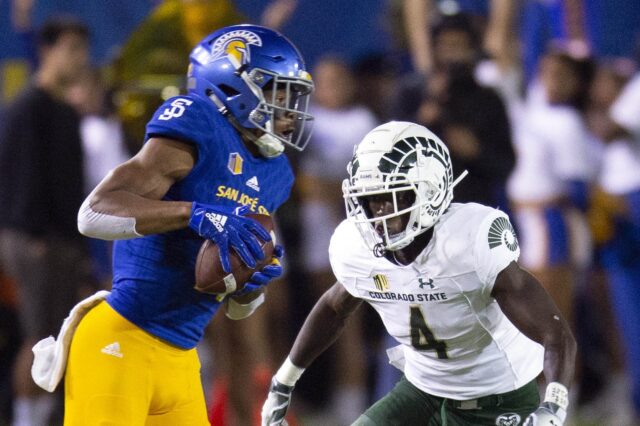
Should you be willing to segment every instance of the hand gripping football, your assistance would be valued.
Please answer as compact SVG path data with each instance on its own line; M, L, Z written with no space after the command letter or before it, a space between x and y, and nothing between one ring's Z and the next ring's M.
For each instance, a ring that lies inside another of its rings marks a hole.
M212 240L205 240L201 246L196 259L195 274L195 289L201 292L220 295L234 292L242 289L254 272L261 269L271 261L276 241L273 222L270 216L258 214L248 214L247 216L261 224L271 235L273 241L267 242L261 241L261 246L266 257L252 269L245 265L234 249L230 249L230 257L231 273L225 273L221 264L217 245Z

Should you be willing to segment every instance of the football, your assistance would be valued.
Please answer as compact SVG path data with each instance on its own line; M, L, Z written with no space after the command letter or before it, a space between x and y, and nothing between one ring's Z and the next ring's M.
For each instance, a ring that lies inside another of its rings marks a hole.
M223 269L219 256L219 251L217 246L212 240L205 240L201 246L196 259L195 274L195 289L201 292L212 294L223 294L241 290L254 272L259 270L270 262L272 257L276 241L273 222L270 216L258 214L248 214L247 216L261 224L271 235L272 241L260 243L265 255L264 261L259 261L255 268L252 269L245 265L234 249L230 248L230 257L231 273L225 273Z

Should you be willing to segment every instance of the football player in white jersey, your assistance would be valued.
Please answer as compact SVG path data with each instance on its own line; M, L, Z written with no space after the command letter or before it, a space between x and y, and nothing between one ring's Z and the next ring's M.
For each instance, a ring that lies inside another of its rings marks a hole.
M560 426L564 423L568 402L568 388L573 376L576 345L569 326L537 280L518 265L519 248L516 236L507 216L503 212L478 204L452 204L454 182L448 150L438 137L422 126L405 122L390 122L375 128L358 145L343 187L348 218L336 228L329 250L331 265L338 282L319 299L301 329L289 355L274 377L262 413L262 425L283 425L294 386L306 368L336 340L350 315L365 301L378 312L387 330L401 344L388 351L391 363L405 372L396 387L358 418L354 425L517 425ZM536 379L543 370L545 383L544 399L541 404Z

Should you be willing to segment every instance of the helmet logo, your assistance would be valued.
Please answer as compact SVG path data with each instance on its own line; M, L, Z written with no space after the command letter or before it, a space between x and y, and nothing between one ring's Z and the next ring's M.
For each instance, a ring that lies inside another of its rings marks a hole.
M374 256L379 258L384 257L386 253L386 249L384 244L382 243L378 243L374 246L373 250Z
M250 59L250 45L262 46L262 41L260 37L251 31L243 30L236 30L224 34L215 40L211 50L211 60L215 60L225 55L233 65L237 69L244 65L249 63Z

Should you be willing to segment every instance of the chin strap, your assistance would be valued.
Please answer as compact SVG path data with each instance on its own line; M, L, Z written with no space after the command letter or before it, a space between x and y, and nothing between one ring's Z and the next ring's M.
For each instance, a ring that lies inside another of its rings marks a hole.
M271 134L266 131L262 136L257 137L241 125L217 96L212 92L208 94L209 99L215 104L218 110L233 126L240 134L257 145L258 148L261 155L267 158L273 158L278 156L284 152L284 144ZM272 126L270 119L266 124L267 129L270 131Z
M263 135L256 139L254 138L253 142L258 146L260 152L264 157L271 158L276 157L283 153L285 148L283 143L270 133L268 133L272 131L272 121L270 120L266 122L266 127L269 132L265 132Z

